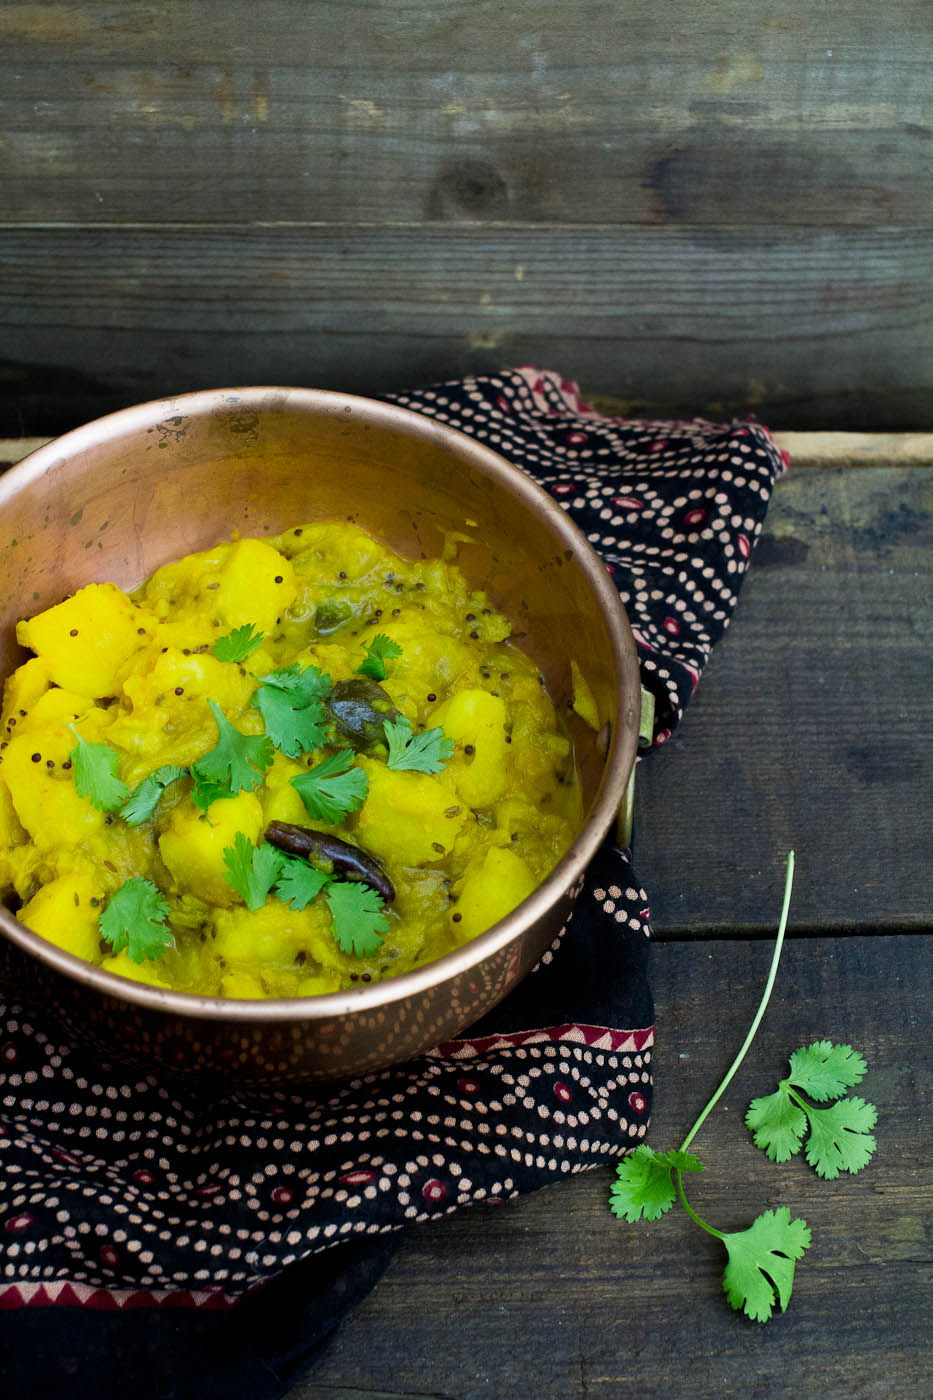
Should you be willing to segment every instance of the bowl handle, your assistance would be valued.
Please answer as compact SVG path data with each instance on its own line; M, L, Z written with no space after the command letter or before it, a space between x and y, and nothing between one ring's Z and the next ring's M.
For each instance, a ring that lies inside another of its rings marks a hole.
M624 849L631 848L634 826L635 779L638 758L636 758L631 770L625 792L620 805L617 820L617 842ZM642 686L638 744L639 751L645 751L652 746L655 706L654 695Z

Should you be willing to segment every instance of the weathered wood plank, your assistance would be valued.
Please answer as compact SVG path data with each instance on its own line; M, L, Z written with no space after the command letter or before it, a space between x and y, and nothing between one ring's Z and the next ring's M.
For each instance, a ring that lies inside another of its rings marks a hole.
M570 7L543 0L435 3L359 0L355 3L177 4L88 0L74 5L6 4L0 11L0 121L5 136L0 191L5 219L31 222L333 220L342 222L438 220L547 222L868 224L927 221L929 15L923 0L898 0L875 10L850 0L825 13L805 0L791 0L779 14L722 0L676 4L660 16L656 4L585 0Z
M413 1232L375 1292L344 1325L318 1367L292 1393L295 1400L360 1400L367 1396L576 1400L639 1395L654 1400L716 1400L723 1395L818 1396L831 1400L911 1400L927 1393L930 1366L928 1225L931 1178L924 1128L929 1074L928 1034L923 1028L931 950L929 937L797 940L786 947L776 994L750 1058L693 1145L709 1172L689 1182L691 1199L699 1213L723 1229L741 1229L763 1209L786 1205L812 1227L813 1245L799 1266L789 1310L762 1328L731 1311L720 1291L721 1249L678 1212L650 1225L630 1226L612 1219L605 1205L612 1172L589 1173L509 1206L467 1212ZM649 1139L658 1149L678 1145L731 1060L756 1007L771 951L767 944L667 944L656 949L654 973L659 1027L656 1110ZM771 1091L793 1047L826 1037L852 1043L866 1055L871 1069L860 1090L879 1107L878 1153L862 1174L823 1183L798 1159L778 1167L755 1150L741 1122L750 1097Z
M300 383L372 393L522 362L544 364L580 379L591 393L613 396L618 411L659 416L757 414L774 428L921 429L933 424L931 329L933 262L930 233L910 229L494 228L136 228L0 230L0 258L6 269L0 309L4 330L0 428L5 434L55 432L127 403L214 384Z
M843 466L849 467L858 465L880 467L913 465L926 466L933 464L933 434L917 433L865 433L811 432L807 433L779 432L774 435L776 445L790 455L795 471L811 467ZM13 465L49 441L48 436L0 439L0 470Z
M792 919L796 927L837 931L929 928L933 902L933 822L929 799L933 784L929 742L931 682L930 531L933 514L933 468L866 469L792 471L779 483L732 628L718 646L682 725L669 746L639 766L636 836L636 865L652 896L655 928L659 934L765 933L773 927L779 907L784 854L792 846L798 852L798 877Z

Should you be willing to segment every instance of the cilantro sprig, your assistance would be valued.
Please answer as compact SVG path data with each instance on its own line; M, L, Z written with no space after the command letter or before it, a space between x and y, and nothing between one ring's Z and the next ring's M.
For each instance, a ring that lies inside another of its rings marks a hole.
M120 815L127 824L133 826L139 826L153 815L161 797L166 788L186 775L187 770L179 766L170 764L161 766L145 778L130 792L128 800L120 807Z
M196 785L192 795L197 805L205 807L218 797L233 795L242 790L251 791L261 783L266 769L271 765L273 758L273 743L267 735L245 735L231 724L215 701L208 699L207 703L217 723L219 737L217 745L193 765L191 771Z
M385 633L378 633L368 645L364 658L354 673L361 674L377 682L387 679L386 662L395 659L403 653L402 646L392 641Z
M238 663L243 661L260 646L264 639L264 633L254 628L253 623L247 623L216 639L211 649L213 656L224 662Z
M395 771L409 770L432 774L442 771L455 749L454 741L445 736L442 728L434 728L414 734L410 721L404 715L396 721L386 720L383 727L388 747L387 767Z
M744 1230L726 1234L699 1217L687 1199L683 1174L704 1171L704 1165L687 1150L744 1060L763 1018L775 981L788 919L795 861L792 851L788 856L783 905L770 969L759 1007L741 1048L725 1076L678 1149L661 1154L643 1143L619 1164L610 1193L610 1209L618 1217L631 1222L657 1219L679 1201L694 1224L721 1241L727 1255L722 1284L730 1305L758 1322L768 1321L777 1305L784 1311L791 1297L796 1265L812 1242L806 1220L792 1218L787 1207L764 1211ZM773 1161L784 1161L800 1150L803 1135L809 1124L806 1158L820 1175L830 1180L842 1170L857 1172L868 1162L876 1144L869 1131L875 1122L875 1107L856 1097L843 1098L826 1109L816 1109L802 1097L804 1093L818 1103L833 1099L860 1081L866 1069L864 1060L852 1047L820 1041L794 1052L790 1059L790 1074L773 1094L752 1101L745 1121L758 1145Z
M835 1045L825 1039L795 1051L790 1058L790 1072L773 1094L752 1100L745 1120L755 1143L774 1162L784 1162L801 1150L804 1134L808 1131L805 1158L823 1179L835 1179L841 1171L857 1172L869 1162L877 1144L870 1131L875 1125L877 1114L875 1107L858 1096L841 1097L845 1091L859 1083L868 1069L862 1056L847 1045ZM817 1108L802 1096L806 1094L818 1103L836 1099L829 1107Z
M241 895L249 910L254 911L261 908L280 873L282 858L281 854L274 846L265 842L255 846L244 832L236 832L233 847L226 847L223 852L227 882Z
M289 856L267 842L255 844L242 832L237 832L233 846L225 848L223 854L227 881L237 892L251 911L261 908L271 892L294 910L302 910L323 892L332 919L334 939L342 952L357 957L372 957L382 945L382 935L389 927L384 901L378 892L362 882L337 879L300 858Z
M115 811L128 797L129 789L118 775L119 755L116 749L105 743L85 740L71 724L70 727L77 741L69 756L73 769L75 786L80 795L88 798L96 809L107 813Z
M333 919L334 937L342 952L360 957L374 956L383 942L381 935L390 927L384 913L384 901L378 893L363 883L347 881L334 881L328 885L325 896Z
M263 676L252 702L261 712L268 737L286 756L294 758L321 747L325 740L328 722L323 700L331 688L331 678L313 666L303 668L296 664Z
M344 749L326 758L309 770L291 779L291 784L299 794L310 817L328 824L336 824L345 816L361 807L368 793L368 779L365 772L355 764L353 750Z
M161 958L174 941L168 922L169 906L159 890L150 880L132 876L110 898L98 921L99 932L116 953L126 949L130 958L137 963Z

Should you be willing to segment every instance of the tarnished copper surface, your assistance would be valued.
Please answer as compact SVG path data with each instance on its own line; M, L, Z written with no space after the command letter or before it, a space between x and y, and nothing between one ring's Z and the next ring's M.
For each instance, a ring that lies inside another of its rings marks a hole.
M385 982L316 998L256 1001L198 997L137 984L88 965L30 932L6 910L0 910L0 930L8 941L5 975L56 1010L67 1024L114 1056L268 1083L344 1077L399 1062L464 1029L499 1001L534 964L567 919L583 871L614 820L634 761L639 721L639 678L634 643L622 606L601 562L565 513L523 474L485 447L418 414L358 397L304 389L250 388L208 391L133 407L85 426L37 450L0 480L0 675L5 676L24 658L15 641L14 624L94 580L109 579L130 589L161 564L232 535L271 535L301 521L350 519L409 557L435 557L454 547L462 571L511 619L516 637L542 670L556 704L568 715L588 813L583 831L554 872L518 909L481 937L426 967ZM579 663L595 699L601 723L597 734L570 712L572 657Z

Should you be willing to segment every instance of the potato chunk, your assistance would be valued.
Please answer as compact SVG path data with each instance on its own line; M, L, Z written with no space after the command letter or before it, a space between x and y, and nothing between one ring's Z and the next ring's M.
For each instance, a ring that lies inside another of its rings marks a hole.
M142 614L114 583L89 584L61 603L17 625L17 640L46 662L51 680L63 688L91 698L113 695L118 687L118 674L145 639L139 633Z
M102 883L86 872L76 871L55 878L41 888L18 914L20 922L64 950L90 962L100 962L99 906L104 894Z
M158 840L161 855L179 889L221 906L231 906L239 897L225 877L224 850L234 845L236 834L241 831L252 841L256 841L263 824L262 806L258 798L250 792L242 792L233 797L218 799L203 813L189 801L179 803L173 812L168 826Z
M362 846L385 861L410 866L437 861L450 852L467 815L452 789L435 776L411 771L394 771L377 762L362 760L360 766L364 767L370 782L368 797L359 815L357 832Z
M452 908L450 917L452 933L459 942L465 942L481 933L503 918L532 893L536 883L534 876L526 863L508 848L493 847L488 850L481 864L470 869L464 878L457 902Z
M464 689L438 708L431 717L431 724L442 727L447 736L455 741L457 748L448 766L452 780L459 794L468 805L475 808L485 807L494 802L505 792L508 780L506 761L508 750L506 739L507 710L502 699L482 689Z
M259 631L270 632L282 614L293 602L297 592L293 566L285 556L264 541L253 539L239 540L230 548L220 572L218 589L214 592L214 604L218 613L232 629L252 622Z
M36 846L41 850L70 849L102 829L104 817L87 798L79 794L69 771L62 769L76 743L71 731L58 727L35 730L11 739L4 754L3 775L18 818Z

